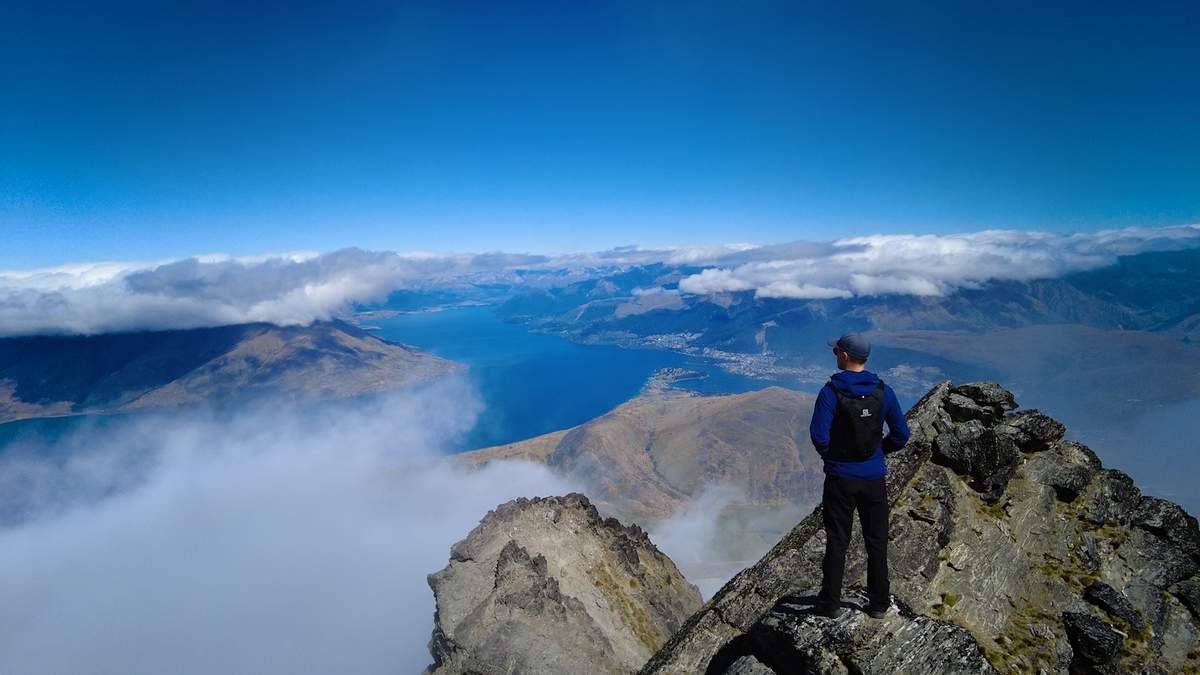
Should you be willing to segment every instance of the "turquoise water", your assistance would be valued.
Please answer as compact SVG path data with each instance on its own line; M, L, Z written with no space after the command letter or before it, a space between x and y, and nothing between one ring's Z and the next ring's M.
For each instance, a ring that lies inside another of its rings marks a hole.
M724 372L712 361L669 352L576 344L557 336L529 332L526 325L504 323L492 314L492 307L474 307L370 319L380 337L426 349L441 357L467 364L468 377L486 405L475 426L455 450L462 451L509 443L576 426L601 415L638 395L646 380L659 368L675 366L707 372L707 379L681 381L678 387L709 393L741 393L775 385L809 390L813 387L756 380ZM0 425L0 452L28 440L55 441L84 426L92 430L118 432L120 416L96 416L25 420Z
M460 449L465 450L513 442L577 425L600 415L637 395L645 381L659 367L683 365L687 357L661 352L628 350L610 346L583 346L552 335L529 333L525 325L506 324L493 316L491 307L466 308L404 315L388 319L371 319L371 323L381 328L376 334L386 339L420 347L442 357L469 365L468 374L486 407Z
M486 407L477 424L463 444L462 450L505 444L576 426L603 414L636 396L656 368L675 366L708 372L708 379L680 381L679 387L711 393L742 393L777 384L725 373L710 362L697 362L684 355L659 351L627 349L615 346L579 345L557 336L529 332L527 325L507 324L493 316L491 307L474 307L370 320L381 337L426 349L439 356L469 365L468 376L478 389Z
M0 424L0 449L26 441L34 441L39 440L55 442L71 432L86 426L90 428L107 428L110 424L124 417L117 415L89 415L85 416L75 416L21 420Z

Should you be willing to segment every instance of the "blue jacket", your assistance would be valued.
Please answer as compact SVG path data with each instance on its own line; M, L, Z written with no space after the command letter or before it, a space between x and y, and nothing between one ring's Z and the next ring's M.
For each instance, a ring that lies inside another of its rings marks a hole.
M828 475L854 480L871 480L885 477L887 471L883 455L902 449L907 442L910 433L894 391L886 383L884 389L883 412L888 429L888 433L875 453L865 461L852 461L844 454L830 447L830 430L837 405L837 397L828 387L823 387L818 395L810 425L810 435L812 443L824 461L824 472ZM879 384L878 376L868 371L842 371L832 376L831 381L843 395L859 396L871 394Z

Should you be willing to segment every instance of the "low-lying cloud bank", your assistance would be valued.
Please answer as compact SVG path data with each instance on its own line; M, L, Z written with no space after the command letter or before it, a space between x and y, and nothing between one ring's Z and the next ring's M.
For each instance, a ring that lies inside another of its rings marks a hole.
M757 248L725 257L713 268L688 277L678 285L682 292L700 294L754 290L757 296L821 299L894 294L941 297L963 288L976 288L989 281L1023 281L1050 278L1114 264L1120 256L1152 251L1176 250L1200 246L1200 225L1163 228L1114 230L1088 234L1065 235L1022 231L993 231L945 236L877 235L839 240L825 246L813 246L805 242Z
M326 254L302 253L246 258L211 256L155 263L116 263L82 264L24 272L0 272L0 335L89 334L122 331L184 329L258 322L300 326L348 313L353 302L375 302L406 283L437 275L455 275L469 270L469 261L458 256L382 253L348 249Z
M193 412L87 421L54 441L33 435L0 445L0 672L15 675L63 673L194 674L324 673L386 674L419 672L431 661L426 647L433 627L434 601L425 576L446 566L451 545L465 537L490 509L517 497L561 495L584 488L534 463L498 462L470 472L436 460L474 423L481 404L466 378L452 376L430 385L372 398L296 407L269 402L230 413ZM715 549L720 510L736 496L718 488L651 535L669 555L679 556L688 573L728 559ZM721 578L697 578L710 594L738 570L723 565Z
M450 379L437 385L350 406L300 410L272 406L224 417L196 413L166 418L136 417L100 428L83 428L53 444L34 439L9 445L0 457L0 508L8 522L0 528L0 672L12 674L69 673L417 673L427 664L434 603L424 577L446 565L450 545L465 536L488 510L515 497L568 493L574 487L536 465L504 462L471 474L427 461L472 423L477 407L463 403L477 399L463 380Z
M80 264L32 271L0 271L0 337L45 334L86 334L138 330L184 329L257 322L296 326L343 316L355 305L381 301L392 291L473 274L536 270L599 268L660 262L712 267L681 281L681 292L700 294L751 290L761 297L827 298L890 294L942 295L995 280L1026 280L1054 277L1113 264L1118 256L1158 250L1175 250L1200 246L1200 225L1147 229L1135 228L1069 235L1020 231L992 231L948 236L878 235L825 242L800 241L775 245L732 244L724 246L651 249L621 247L602 252L553 257L502 253L454 254L367 252L351 248L326 254L300 253L242 258L207 256L161 262Z

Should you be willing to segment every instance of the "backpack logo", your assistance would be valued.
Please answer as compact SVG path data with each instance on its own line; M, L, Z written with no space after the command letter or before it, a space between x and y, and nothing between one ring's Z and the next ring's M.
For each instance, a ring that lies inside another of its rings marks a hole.
M846 455L850 461L865 461L879 450L883 437L885 384L880 380L871 394L865 395L846 396L833 385L832 381L826 385L833 390L836 400L836 405L830 427L830 447Z

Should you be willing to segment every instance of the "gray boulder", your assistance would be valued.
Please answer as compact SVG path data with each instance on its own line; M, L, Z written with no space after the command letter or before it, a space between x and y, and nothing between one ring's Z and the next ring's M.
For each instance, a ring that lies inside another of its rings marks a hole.
M1129 476L1118 470L1103 470L1085 497L1081 509L1081 515L1084 520L1094 525L1102 526L1109 525L1127 525L1142 499L1141 493Z
M991 407L1004 411L1014 410L1019 408L1012 393L1006 390L999 384L995 382L988 381L984 382L970 383L951 388L951 395L961 395L972 399L977 405Z
M1174 595L1184 604L1198 621L1200 621L1200 578L1192 578L1172 585L1169 590Z
M1066 431L1065 426L1035 409L1031 409L1011 414L1004 417L1002 425L1018 430L1018 444L1022 451L1029 453L1047 450L1064 437Z
M935 461L950 468L960 475L969 475L973 481L973 485L986 501L995 502L1003 492L1009 480L1015 475L1021 455L1013 434L999 433L976 419L971 419L954 427L949 433L941 434L935 439L933 457Z
M1085 592L1084 597L1087 601L1097 606L1112 616L1121 620L1135 633L1145 633L1146 625L1142 617L1133 607L1127 598L1111 586L1101 581L1096 581L1089 585Z
M963 422L972 420L992 424L998 421L1004 414L1004 410L1000 408L986 405L982 406L970 398L961 394L952 391L945 399L945 408L955 422Z
M1083 493L1103 467L1100 461L1093 451L1081 444L1063 440L1058 446L1058 456L1061 461L1045 466L1046 470L1034 478L1053 489L1058 499L1064 502L1073 502Z
M1185 553L1200 561L1200 529L1196 518L1188 514L1179 505L1154 497L1144 497L1131 516L1131 521L1136 525L1164 539Z
M1082 673L1093 672L1107 675L1127 672L1119 663L1119 657L1123 643L1122 636L1117 633L1103 619L1086 612L1065 612L1062 618L1069 640L1074 651L1070 667L1072 673Z
M672 562L659 552L640 528L602 518L584 495L510 501L489 513L467 538L452 547L449 566L428 578L436 600L435 628L429 647L435 663L426 671L437 675L523 673L569 673L585 675L635 672L703 602L698 590L685 581Z

